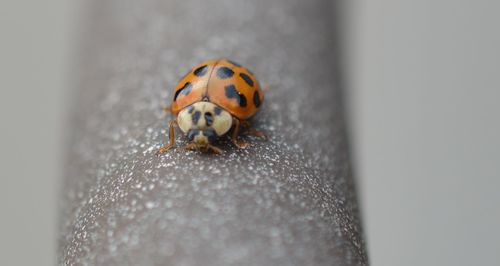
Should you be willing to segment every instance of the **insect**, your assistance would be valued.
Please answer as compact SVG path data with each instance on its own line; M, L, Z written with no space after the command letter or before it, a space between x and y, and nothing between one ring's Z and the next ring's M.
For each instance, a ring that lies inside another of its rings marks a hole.
M246 127L249 134L266 139L263 133L252 128L247 120L258 111L264 99L264 93L254 75L248 70L235 62L225 59L219 59L205 61L195 67L181 79L175 88L172 104L163 110L173 113L174 119L169 122L169 143L158 150L156 154L158 155L166 152L174 146L174 127L178 126L187 137L190 142L185 148L191 150L211 151L218 154L222 152L219 148L213 145L215 140L229 132L232 127L231 140L238 148L246 148L249 144L237 139L241 127Z

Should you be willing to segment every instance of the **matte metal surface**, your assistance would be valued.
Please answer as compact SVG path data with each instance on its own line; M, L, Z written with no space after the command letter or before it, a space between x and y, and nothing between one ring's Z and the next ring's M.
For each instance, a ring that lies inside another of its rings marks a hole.
M332 8L328 1L266 1L148 1L117 0L113 1L95 1L91 9L88 30L85 34L79 86L80 90L76 111L69 163L61 204L60 264L119 265L366 265L367 259L358 214L358 208L347 154L345 132L339 97L335 35L332 29ZM228 57L250 68L263 83L271 87L260 113L252 120L256 128L266 131L271 140L265 142L246 136L251 145L247 150L237 150L227 140L218 145L226 152L219 156L184 151L181 147L186 143L178 129L177 148L160 157L154 156L154 152L167 141L167 124L170 116L160 110L172 100L172 88L190 67L204 59Z

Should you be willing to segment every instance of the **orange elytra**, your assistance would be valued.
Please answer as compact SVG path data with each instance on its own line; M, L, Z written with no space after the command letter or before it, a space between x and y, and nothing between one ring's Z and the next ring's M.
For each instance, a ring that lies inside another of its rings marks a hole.
M172 104L164 110L171 112L175 118L170 122L169 127L170 140L168 144L160 149L156 154L166 153L174 144L174 126L178 126L187 136L190 142L185 148L192 150L212 151L216 153L221 153L220 149L212 145L215 140L229 132L232 127L231 141L239 148L246 148L248 144L237 140L238 133L242 125L247 127L249 133L265 139L264 134L250 127L247 119L251 117L259 110L264 99L264 93L253 73L241 65L227 59L206 60L196 66L180 80L175 89Z

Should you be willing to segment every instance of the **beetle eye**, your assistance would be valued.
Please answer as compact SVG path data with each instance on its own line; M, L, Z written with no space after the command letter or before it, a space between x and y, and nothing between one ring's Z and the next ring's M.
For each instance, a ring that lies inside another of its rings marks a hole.
M204 116L206 123L207 126L211 126L213 123L213 117L212 113L208 112L205 112Z
M188 131L187 137L189 141L193 141L194 138L197 134L198 136L199 130L195 129L191 129L190 131L189 129L189 133Z
M211 128L207 129L206 128L203 132L203 135L207 137L207 138L210 143L214 142L217 136L215 130Z

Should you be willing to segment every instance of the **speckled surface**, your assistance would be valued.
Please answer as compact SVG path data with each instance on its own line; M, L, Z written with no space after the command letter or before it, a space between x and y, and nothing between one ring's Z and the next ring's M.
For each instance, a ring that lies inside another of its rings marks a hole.
M332 7L329 1L312 0L204 1L159 1L108 0L93 2L83 38L77 84L79 91L76 103L67 172L62 193L59 247L59 263L63 265L366 265L367 258L360 225L357 202L346 149L345 131L340 102L337 62L333 52L337 49L332 28ZM172 98L172 88L190 67L204 59L228 57L252 69L262 84L269 84L271 88L260 112L252 121L255 127L266 132L270 139L266 142L250 137L243 137L252 145L246 150L237 150L225 139L218 145L226 152L220 156L184 151L181 147L186 142L177 130L177 148L160 157L154 156L154 152L167 142L167 124L171 116L160 111Z

